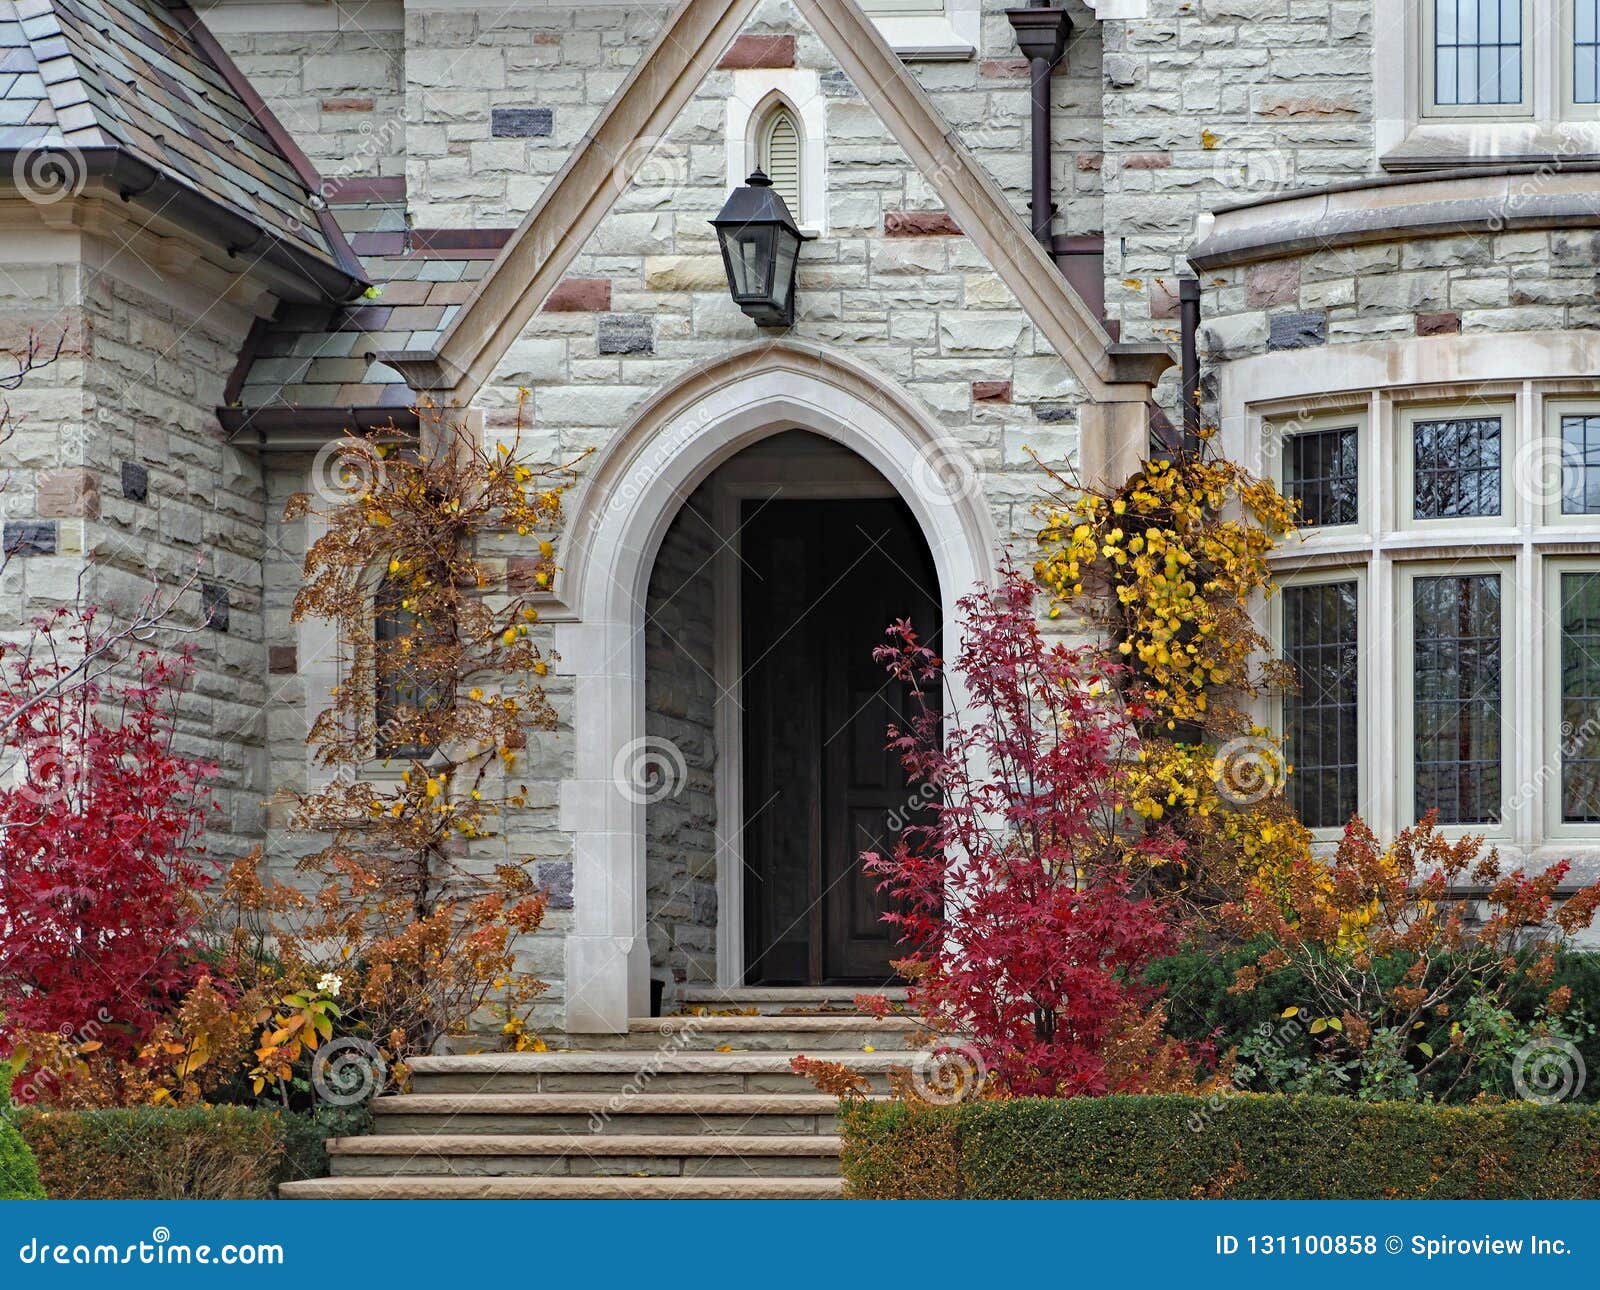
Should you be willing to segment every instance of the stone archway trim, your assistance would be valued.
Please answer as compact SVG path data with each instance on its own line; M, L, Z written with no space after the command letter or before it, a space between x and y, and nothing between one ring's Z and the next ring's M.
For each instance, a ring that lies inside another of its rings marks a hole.
M649 956L645 933L645 804L632 799L619 773L619 757L645 736L643 601L659 543L682 501L721 462L770 434L797 427L825 436L856 452L890 482L909 507L927 539L939 578L946 639L955 639L956 600L991 577L1000 544L979 479L943 433L924 418L909 397L841 356L816 348L786 344L754 347L690 375L652 400L600 456L576 504L562 553L566 598L574 621L556 625L556 647L573 679L573 775L560 786L559 826L573 838L574 924L565 944L567 1031L617 1032L647 1008Z

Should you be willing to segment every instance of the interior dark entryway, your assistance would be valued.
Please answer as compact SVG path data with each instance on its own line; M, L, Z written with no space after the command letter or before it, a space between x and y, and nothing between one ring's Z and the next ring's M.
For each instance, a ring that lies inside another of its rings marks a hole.
M927 544L906 505L894 499L807 501L759 500L745 502L740 527L744 774L743 885L747 984L883 984L895 976L889 962L900 955L894 931L881 920L886 900L860 866L861 852L887 848L916 801L895 755L885 748L887 726L910 719L908 695L871 656L891 621L910 617L924 640L935 641L941 615L938 583Z

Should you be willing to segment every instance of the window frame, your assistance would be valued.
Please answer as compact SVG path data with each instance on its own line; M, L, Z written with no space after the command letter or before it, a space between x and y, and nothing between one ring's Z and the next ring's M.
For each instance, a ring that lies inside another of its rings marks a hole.
M1366 532L1372 523L1368 511L1370 490L1366 485L1366 476L1373 458L1369 434L1368 408L1363 404L1355 406L1349 411L1319 411L1310 415L1291 418L1268 418L1263 425L1271 430L1266 437L1265 472L1287 496L1288 441L1298 436L1352 428L1356 433L1357 486L1356 519L1350 524L1306 526L1298 531L1306 541L1324 538L1337 539Z
M1394 406L1392 458L1396 483L1389 525L1394 532L1435 532L1468 529L1514 531L1517 525L1517 496L1508 479L1520 448L1517 398L1509 394L1484 401L1442 400L1408 402ZM1415 427L1418 422L1458 419L1485 419L1498 416L1500 424L1499 512L1494 514L1429 518L1415 517Z
M1515 627L1521 603L1514 556L1455 560L1423 557L1396 563L1391 567L1395 582L1395 688L1397 731L1394 764L1398 779L1396 798L1399 827L1408 827L1418 821L1415 756L1415 613L1413 585L1418 578L1496 574L1500 580L1501 702L1499 742L1501 753L1500 784L1500 819L1494 823L1438 824L1446 837L1481 836L1496 841L1511 841L1523 808L1507 790L1518 782L1520 760L1515 737L1518 728L1518 688L1509 682L1519 673L1520 653Z
M1290 588L1351 582L1355 583L1357 626L1356 727L1357 768L1356 775L1357 813L1365 815L1372 789L1372 760L1369 754L1369 721L1364 700L1370 684L1369 660L1371 636L1367 566L1363 564L1310 568L1277 578L1278 594L1273 596L1269 637L1279 660L1284 659L1286 647L1285 613L1286 601L1282 593ZM1345 828L1342 823L1336 826L1307 827L1314 843L1337 843ZM1273 729L1286 736L1288 694L1277 694L1273 703ZM1294 765L1293 749L1285 748L1290 766Z
M1600 102L1580 103L1575 100L1576 80L1576 6L1581 0L1558 0L1560 10L1558 24L1562 39L1562 48L1557 51L1559 59L1560 108L1562 119L1574 121L1600 121ZM1600 74L1597 74L1597 85L1600 85ZM1596 98L1600 101L1600 90Z
M1546 629L1542 643L1543 681L1536 744L1539 761L1532 778L1541 782L1544 789L1540 823L1543 838L1550 841L1592 842L1600 838L1600 821L1564 821L1562 791L1561 643L1561 575L1568 573L1600 573L1600 554L1562 553L1543 557L1540 579Z
M1453 119L1523 121L1536 116L1538 60L1534 56L1534 34L1543 28L1536 28L1530 10L1543 7L1547 0L1519 0L1521 23L1521 98L1514 103L1474 104L1439 104L1435 102L1437 71L1437 0L1427 0L1422 8L1421 71L1421 116L1429 120Z
M1546 443L1554 445L1557 466L1560 470L1561 420L1564 415L1583 415L1600 417L1600 397L1562 394L1548 394L1543 399L1542 431ZM1558 487L1550 494L1537 501L1536 521L1540 527L1549 529L1590 528L1600 529L1600 512L1569 514L1562 510L1562 490Z

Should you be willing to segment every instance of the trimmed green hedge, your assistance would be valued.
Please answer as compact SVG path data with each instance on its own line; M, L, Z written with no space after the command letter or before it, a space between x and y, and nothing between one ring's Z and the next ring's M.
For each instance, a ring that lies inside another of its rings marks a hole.
M17 1116L17 1126L36 1159L45 1194L54 1199L262 1199L273 1197L279 1182L327 1174L323 1138L364 1131L367 1113L358 1109L313 1115L222 1105L176 1108L121 1108L80 1111L27 1109Z
M842 1109L843 1165L848 1195L857 1198L1094 1199L1600 1199L1600 1112L1588 1107L1517 1104L1461 1107L1329 1097L1245 1095L1216 1098L1157 1096L975 1102L951 1107L912 1108L900 1103L847 1102Z

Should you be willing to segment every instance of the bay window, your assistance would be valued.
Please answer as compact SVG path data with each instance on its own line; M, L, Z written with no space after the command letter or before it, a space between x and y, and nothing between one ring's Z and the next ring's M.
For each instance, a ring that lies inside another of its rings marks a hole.
M1313 397L1311 407L1259 408L1263 468L1301 508L1302 528L1272 556L1281 592L1273 601L1271 631L1299 682L1264 719L1277 723L1293 768L1285 793L1315 837L1330 842L1353 814L1390 833L1431 811L1452 834L1483 833L1500 846L1577 838L1600 847L1600 395L1591 382L1551 380L1384 390L1365 395Z

